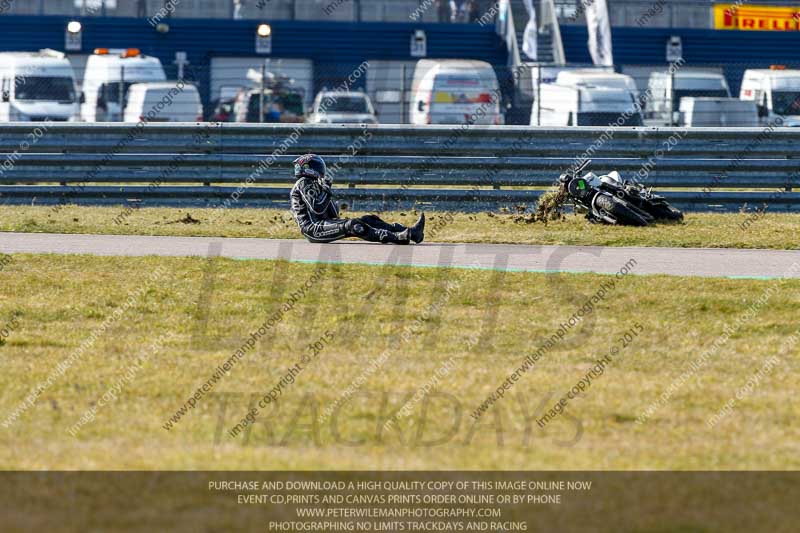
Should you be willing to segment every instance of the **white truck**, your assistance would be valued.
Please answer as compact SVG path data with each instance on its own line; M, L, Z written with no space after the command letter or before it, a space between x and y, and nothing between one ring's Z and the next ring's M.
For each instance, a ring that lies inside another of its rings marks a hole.
M740 100L754 101L758 110L759 123L763 125L774 124L779 117L783 117L782 125L789 127L800 127L800 70L788 70L778 67L774 67L770 69L746 69L740 91Z
M535 126L607 126L613 124L624 126L642 126L641 111L637 104L636 85L632 77L623 74L589 69L561 71L557 77L555 83L542 83L536 93L531 112L530 125Z
M73 121L78 119L78 102L74 72L69 61L63 53L51 50L41 50L37 52L14 52L0 53L0 122L17 121Z
M648 125L659 126L680 125L680 104L682 99L687 97L722 98L731 98L731 93L723 73L706 70L679 70L674 72L654 72L649 76L646 114Z
M87 60L83 84L81 115L85 122L117 122L123 120L125 104L129 87L135 83L157 82L167 81L165 72L158 58L142 55L138 49L102 49L96 49Z

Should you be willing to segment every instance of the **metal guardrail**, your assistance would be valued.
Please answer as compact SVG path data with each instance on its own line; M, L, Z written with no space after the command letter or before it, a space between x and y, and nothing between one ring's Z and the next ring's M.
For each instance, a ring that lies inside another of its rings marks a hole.
M657 187L679 207L692 210L731 210L768 204L772 210L800 210L800 193L790 192L800 187L799 128L745 129L568 128L409 126L195 124L49 124L39 137L31 133L44 124L0 124L0 202L18 204L107 204L215 206L229 198L243 183L248 185L231 206L286 206L291 179L291 161L300 153L314 152L326 155L330 167L336 168L336 184L345 186L337 194L354 209L377 210L414 207L470 211L534 204L543 189L552 185L560 173L580 157L592 157L595 172L618 170L626 177L637 173L641 182Z

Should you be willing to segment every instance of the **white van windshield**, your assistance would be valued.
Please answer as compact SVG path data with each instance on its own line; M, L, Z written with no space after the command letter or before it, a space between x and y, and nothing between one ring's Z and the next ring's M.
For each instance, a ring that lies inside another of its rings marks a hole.
M16 87L16 99L23 101L52 101L67 102L71 103L75 102L75 90L73 80L67 77L54 77L33 76L24 78L24 82L19 83Z
M773 105L773 110L776 114L783 115L800 115L800 92L794 91L773 91L772 95Z

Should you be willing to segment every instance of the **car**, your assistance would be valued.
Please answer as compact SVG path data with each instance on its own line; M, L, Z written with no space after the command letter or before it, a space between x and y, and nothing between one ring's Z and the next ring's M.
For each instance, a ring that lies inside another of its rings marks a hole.
M378 122L374 108L370 99L366 94L360 92L340 91L322 91L317 94L312 107L312 111L308 118L308 122L313 123L345 124L349 123L362 124L377 124Z

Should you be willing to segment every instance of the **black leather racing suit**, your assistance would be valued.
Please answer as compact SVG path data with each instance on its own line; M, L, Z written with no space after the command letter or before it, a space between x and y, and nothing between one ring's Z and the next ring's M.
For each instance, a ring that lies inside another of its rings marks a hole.
M330 189L321 186L318 181L310 178L299 178L293 187L290 196L292 213L302 233L310 242L321 243L331 242L348 237L356 237L372 242L403 244L409 244L407 228L401 224L388 224L374 214L352 219L340 218L338 208L332 197Z

